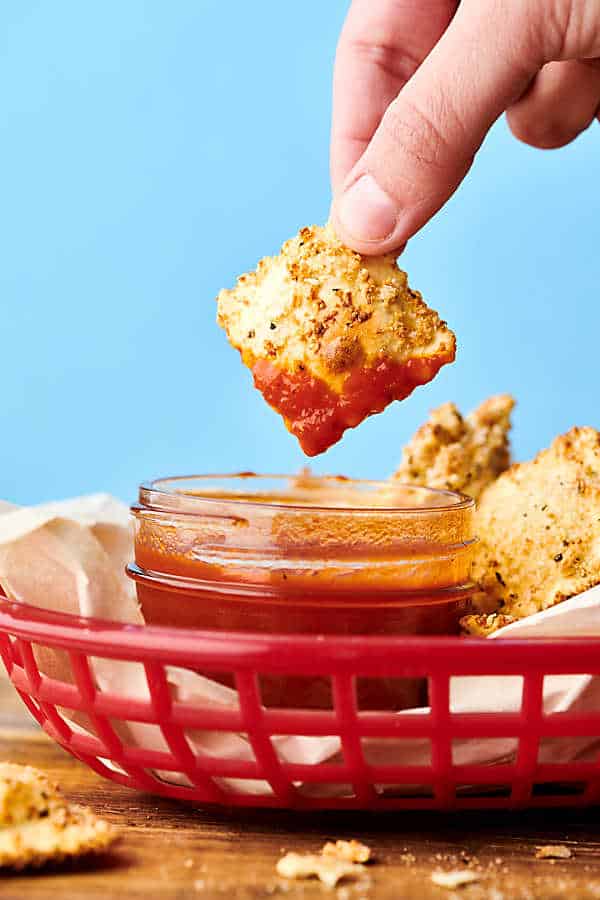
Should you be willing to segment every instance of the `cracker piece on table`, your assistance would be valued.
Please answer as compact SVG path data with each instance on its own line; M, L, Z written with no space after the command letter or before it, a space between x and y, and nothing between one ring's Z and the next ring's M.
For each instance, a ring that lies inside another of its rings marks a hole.
M37 867L49 862L60 862L67 859L106 850L118 837L117 831L105 820L96 816L89 808L69 803L63 796L58 787L43 773L29 766L24 766L3 762L0 766L0 867L18 870L28 867Z

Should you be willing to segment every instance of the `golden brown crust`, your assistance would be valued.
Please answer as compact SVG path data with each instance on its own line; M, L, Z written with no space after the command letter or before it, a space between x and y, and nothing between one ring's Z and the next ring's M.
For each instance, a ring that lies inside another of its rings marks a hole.
M316 877L325 885L332 890L343 879L358 879L364 872L364 866L330 855L300 854L293 852L288 852L277 862L276 871L282 877L292 880L297 880Z
M334 842L328 842L322 847L321 854L324 856L331 856L352 863L359 863L363 864L371 860L371 849L366 845L354 839L349 840L337 840Z
M21 766L9 763L0 763L0 867L19 869L31 866L39 866L49 861L55 862L93 852L103 851L113 843L117 836L115 829L87 808L68 803L62 795L58 787L41 772L28 766Z
M400 466L393 477L406 483L463 492L477 499L485 488L495 480L510 464L509 430L511 426L510 417L515 401L510 395L503 394L489 398L464 418L453 403L447 403L433 410L428 421L420 427L403 451Z
M502 614L518 619L552 606L600 583L600 431L587 427L574 429L555 439L551 446L530 462L512 466L482 493L476 517L476 531L479 537L473 569L473 577Z
M465 616L461 619L461 625L464 631L473 636L484 637L488 637L496 631L516 621L514 617L498 613L492 613L490 614L472 614Z
M344 246L337 238L331 226L302 228L298 235L285 243L279 255L261 259L255 272L242 275L233 289L221 291L218 298L218 322L226 331L230 341L241 353L244 363L252 368L258 359L275 362L280 369L293 373L299 371L323 380L331 389L339 393L348 372L357 365L371 366L384 357L398 362L433 357L454 358L455 337L438 315L425 304L418 292L410 289L405 272L398 268L393 256L364 257Z

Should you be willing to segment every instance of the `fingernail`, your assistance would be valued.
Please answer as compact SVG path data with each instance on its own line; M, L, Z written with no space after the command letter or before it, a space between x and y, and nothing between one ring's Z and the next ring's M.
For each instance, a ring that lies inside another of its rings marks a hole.
M394 231L398 217L398 213L395 203L379 185L372 175L366 173L350 186L342 195L338 203L337 214L340 223L349 235L357 240L367 242L377 242L388 238Z

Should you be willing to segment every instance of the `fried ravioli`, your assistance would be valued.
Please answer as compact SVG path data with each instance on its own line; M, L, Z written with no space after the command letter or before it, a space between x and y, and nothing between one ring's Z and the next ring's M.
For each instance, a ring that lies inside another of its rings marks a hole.
M490 397L464 418L453 403L447 403L433 410L428 421L420 427L403 451L400 465L393 478L405 483L458 491L478 499L485 488L495 480L510 464L509 432L511 427L510 416L515 400L509 395L503 394Z
M476 529L479 539L475 552L473 577L495 606L499 616L485 624L480 617L466 617L462 624L472 633L493 630L505 621L502 617L519 619L550 607L600 583L600 432L590 427L576 428L555 439L551 446L529 462L512 466L483 492L476 516Z
M57 786L50 781L45 774L31 767L7 763L0 763L0 867L19 869L31 866L39 866L50 861L55 862L93 852L99 852L106 849L116 840L117 831L104 820L99 818L88 808L68 803L61 794Z
M355 427L368 416L382 411L391 401L404 399L419 385L429 382L444 364L455 360L455 337L442 320L408 284L406 273L398 268L393 256L364 257L341 244L330 225L306 227L284 244L279 255L261 260L255 272L240 276L235 288L221 291L218 298L218 322L253 374L255 384L268 403L283 416L287 429L297 437L305 454L312 456L322 452L339 440L346 428Z

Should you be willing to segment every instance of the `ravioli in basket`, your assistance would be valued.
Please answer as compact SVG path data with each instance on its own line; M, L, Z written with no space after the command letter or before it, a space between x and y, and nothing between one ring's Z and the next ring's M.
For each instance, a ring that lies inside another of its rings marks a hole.
M442 366L455 360L455 336L435 311L428 307L419 293L409 287L406 273L399 269L393 256L364 257L341 244L330 225L306 227L284 244L278 256L261 259L255 272L240 276L235 288L221 291L218 298L218 322L253 374L254 382L268 403L283 416L287 429L297 437L304 452L310 456L323 452L340 439L345 429L356 426L368 416L382 411L392 401L405 399L418 386L431 381Z
M600 432L591 427L576 427L559 436L531 461L512 466L483 492L476 516L476 529L479 539L476 545L472 576L493 606L493 615L465 616L461 623L470 633L487 634L506 624L552 607L600 583Z
M509 436L511 425L510 417L515 401L509 394L503 394L490 397L464 417L454 403L447 403L431 411L428 421L421 426L403 450L401 463L393 477L402 483L421 485L433 488L462 492L478 500L483 493L510 465L511 457Z

